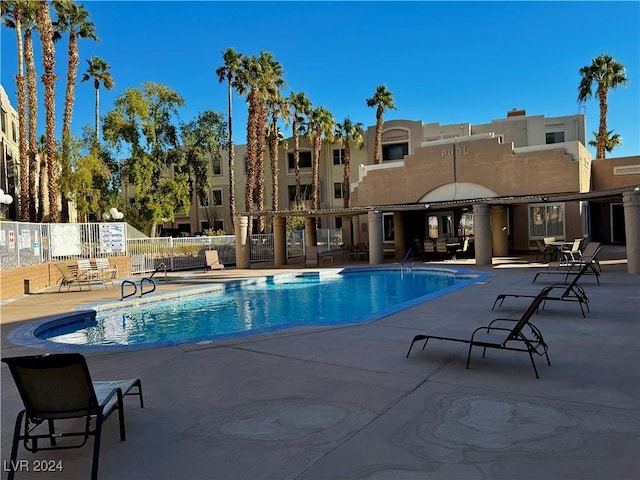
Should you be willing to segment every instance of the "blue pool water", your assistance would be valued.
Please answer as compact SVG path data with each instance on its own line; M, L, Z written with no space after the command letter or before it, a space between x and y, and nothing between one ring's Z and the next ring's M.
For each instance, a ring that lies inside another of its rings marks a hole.
M99 311L95 319L41 325L35 332L37 337L53 342L76 345L109 346L159 346L218 339L272 331L297 326L318 326L351 324L375 320L478 281L478 275L461 275L450 272L382 270L359 271L305 275L278 275L235 285L201 294L133 306L122 309Z

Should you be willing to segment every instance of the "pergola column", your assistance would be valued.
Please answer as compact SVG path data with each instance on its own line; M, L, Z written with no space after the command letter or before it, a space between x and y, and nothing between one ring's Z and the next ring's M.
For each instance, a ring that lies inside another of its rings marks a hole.
M286 230L286 217L277 216L273 218L274 244L274 266L280 266L287 265Z
M383 239L382 216L381 212L377 211L369 211L368 216L369 244L369 263L372 265L383 263L384 254L383 249Z
M316 217L304 217L305 229L305 246L316 246L317 244Z
M238 216L235 220L235 234L236 268L241 269L250 269L250 260L251 254L250 241L248 233L248 226L249 218L246 216Z
M636 190L623 193L623 201L625 225L626 246L627 258L627 270L629 274L640 274L640 191Z
M351 217L342 217L342 230L343 234L342 238L344 246L349 246L353 245L352 234L352 222Z
M507 207L499 205L491 207L491 227L492 241L493 255L498 256L508 256L508 239L507 216Z
M356 215L351 218L352 225L353 229L353 244L356 245L361 242L360 241L360 219L359 215Z
M486 204L477 204L473 206L473 217L474 233L475 251L476 265L492 265L492 242L491 235L490 212L490 207Z

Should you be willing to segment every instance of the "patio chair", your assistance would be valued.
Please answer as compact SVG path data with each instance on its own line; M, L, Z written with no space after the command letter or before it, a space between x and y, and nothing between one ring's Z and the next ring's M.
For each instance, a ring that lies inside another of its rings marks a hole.
M140 399L140 407L144 407L140 380L136 379L108 382L92 382L85 359L82 355L75 353L6 358L1 360L8 365L16 385L24 406L18 414L15 425L9 468L8 479L13 480L17 463L18 444L23 441L24 447L31 452L60 449L80 448L85 444L90 436L94 437L91 480L97 479L102 424L111 413L118 411L120 436L121 442L126 440L123 397L127 395L138 395ZM85 419L82 424L75 422L64 422L69 419ZM63 421L63 428L56 430L55 425L61 426L59 421ZM48 445L39 443L48 440ZM74 437L76 441L66 440Z
M82 278L89 279L95 279L99 278L99 271L95 267L91 265L90 259L77 259L77 266L78 276Z
M578 285L578 281L584 274L589 267L588 263L584 265L569 284L563 283L556 283L543 289L548 292L543 303L543 307L547 300L558 301L564 301L577 302L579 305L584 319L586 317L583 305L587 307L587 312L589 312L588 298L582 286ZM537 295L523 294L499 294L493 304L492 309L493 311L497 305L499 309L507 297L522 298L535 298ZM550 294L553 290L558 291L563 290L555 295Z
M205 261L206 259L205 272L207 269L212 270L224 270L225 266L220 262L218 252L217 250L206 250L205 253Z
M570 249L566 249L561 251L561 253L564 257L566 261L574 261L579 260L582 254L580 248L581 250L582 238L578 239L575 239Z
M436 245L435 243L436 250L436 254L441 258L445 259L449 257L449 253L447 245L447 241L446 238L440 238L436 239Z
M547 351L548 347L544 341L540 330L529 321L532 316L538 309L546 296L551 287L546 287L533 300L520 319L504 319L500 318L492 320L487 326L476 328L469 339L437 336L433 335L417 335L413 338L406 356L408 358L415 342L425 340L422 348L424 349L430 339L434 339L460 342L469 344L466 368L469 368L471 354L473 347L483 347L483 359L487 348L492 348L502 350L518 351L527 352L530 358L536 378L540 378L532 354L544 355L548 365L551 365ZM515 323L511 328L502 325L505 323Z
M578 275L584 265L588 267L581 275L587 274L595 276L598 285L601 272L601 268L597 257L602 248L599 242L590 242L585 248L579 260L571 261L553 262L549 264L547 270L538 272L534 276L532 283L535 283L537 279L540 275L565 275L564 283L567 283L569 275Z
M543 263L545 261L545 257L549 257L550 262L553 256L554 250L551 246L547 245L541 240L536 240L535 242L537 250L536 261L537 263L541 259Z
M111 280L117 278L118 267L110 265L109 258L105 257L97 258L93 261L93 266L98 272L99 278L107 279Z
M60 292L61 288L66 285L69 292L71 285L77 285L82 292L82 286L87 285L91 290L91 283L100 282L107 288L106 284L103 279L98 279L80 278L79 273L74 273L68 265L60 263L55 263L55 265L61 274L62 278L59 288L58 292Z
M463 243L462 248L458 249L455 250L452 257L453 260L457 260L459 258L466 258L470 256L470 240L467 236L467 238L465 238Z

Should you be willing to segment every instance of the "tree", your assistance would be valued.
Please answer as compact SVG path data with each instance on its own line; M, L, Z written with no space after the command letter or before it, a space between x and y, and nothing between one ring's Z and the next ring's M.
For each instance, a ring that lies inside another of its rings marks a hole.
M44 86L45 114L45 150L47 170L47 177L49 204L49 222L54 223L60 222L60 214L58 206L58 167L56 159L55 126L55 84L57 77L54 71L55 67L55 51L53 39L54 31L51 18L49 4L43 0L39 0L36 19L41 41L44 73L42 79Z
M606 143L608 136L607 125L608 95L608 91L627 84L628 82L624 66L613 59L611 56L604 54L592 59L591 65L584 66L579 71L582 77L578 89L578 101L583 102L592 97L592 86L594 82L597 84L596 95L598 98L600 111L599 126L598 133L596 137L597 144L596 149L596 159L601 159L605 158Z
M93 79L93 81L95 92L95 136L97 142L100 136L99 113L99 89L101 83L107 90L111 90L114 87L115 83L109 71L110 67L102 58L94 56L87 60L88 66L87 70L83 75L81 82Z
M612 129L607 133L604 143L604 148L607 153L611 153L614 148L621 146L623 141L622 137L618 134L614 134ZM596 140L589 141L589 145L597 148L598 144L598 132L594 131L593 134Z
M37 133L38 99L37 90L37 79L33 41L33 32L36 28L37 3L30 0L23 8L23 19L22 23L25 34L24 39L24 53L27 66L28 120L28 144L29 178L29 218L31 222L41 221L43 216L45 201L47 197L45 188L47 176L45 155L40 155L40 168L38 168L39 158L39 151ZM38 175L40 180L38 189Z
M229 177L229 204L231 220L233 225L236 211L235 198L235 154L233 141L232 122L232 85L241 67L242 55L231 48L229 48L222 53L224 65L218 68L216 72L220 83L227 80L228 98L228 143L227 147L228 153Z
M287 126L289 122L289 112L290 106L287 99L278 92L277 96L272 97L267 100L267 108L270 118L270 122L267 129L267 134L271 164L272 184L272 204L271 208L274 212L279 210L279 174L278 147L283 140L282 134L278 126L278 120L281 118Z
M386 85L379 85L371 98L366 99L367 106L372 107L376 107L376 121L375 138L373 164L382 163L381 151L383 120L384 112L388 109L396 109L393 99L393 93L387 90Z
M132 202L127 211L128 218L137 219L137 227L148 232L150 236L155 236L157 224L164 221L173 220L176 212L186 211L190 208L192 191L189 174L179 168L173 169L176 156L169 153L179 148L178 135L178 108L184 105L184 99L175 91L159 83L149 82L143 84L141 89L127 88L124 93L116 99L115 108L107 113L104 120L103 135L109 146L118 148L127 145L130 155L123 168L128 182L133 188Z
M182 145L180 150L182 157L176 159L173 163L180 172L188 173L194 185L194 192L202 205L208 196L210 185L210 163L213 159L220 160L220 149L227 144L228 140L226 131L227 125L222 114L207 110L198 115L196 119L180 126Z
M61 175L67 175L69 160L71 136L71 126L73 110L75 99L75 91L79 58L78 39L85 38L100 41L95 32L95 25L88 20L89 14L82 5L78 5L72 0L55 0L51 3L57 14L57 20L53 22L54 30L54 42L62 38L61 32L68 32L68 53L67 80L62 130L62 164ZM69 212L68 197L72 193L61 188L62 208L62 222L69 222Z
M18 66L18 72L15 77L17 90L18 110L19 153L20 161L20 185L19 208L19 217L20 221L29 221L29 165L27 151L28 147L27 142L27 137L26 108L27 102L26 79L24 72L24 57L22 33L23 2L15 1L4 1L0 3L0 12L5 26L15 29L16 33Z
M353 123L349 118L345 118L342 124L336 124L335 136L339 143L344 145L345 151L343 160L344 164L343 189L343 207L348 209L350 200L350 161L351 143L357 148L362 148L364 140L364 130L361 122Z
M311 102L303 92L291 92L289 99L290 105L293 110L292 115L292 130L294 145L294 149L293 153L294 159L295 185L295 204L298 208L301 204L301 186L300 177L299 154L299 138L300 134L304 129L304 124L306 117L310 112L312 108Z
M319 161L322 143L325 139L331 141L333 140L333 135L336 123L332 115L326 108L319 106L311 111L309 115L308 122L307 131L311 141L313 151L312 168L312 210L318 210L320 206L319 197Z

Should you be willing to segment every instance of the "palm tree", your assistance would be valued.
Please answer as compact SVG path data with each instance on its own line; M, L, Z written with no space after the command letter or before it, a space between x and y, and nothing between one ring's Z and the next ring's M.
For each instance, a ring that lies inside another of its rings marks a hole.
M114 87L115 83L109 71L110 67L101 57L92 56L88 61L87 59L88 66L87 70L83 75L81 82L93 79L93 82L95 90L95 135L97 142L99 139L100 126L99 123L99 89L101 83L107 90L111 90Z
M607 132L604 144L605 151L608 153L611 153L613 149L617 147L622 145L623 141L622 137L618 134L614 134L612 129ZM593 134L596 140L589 141L589 146L597 147L598 143L597 141L598 137L598 133L594 131Z
M279 175L278 146L283 139L281 132L278 127L278 120L281 118L288 127L289 121L289 110L290 106L287 99L279 93L275 96L267 99L267 108L271 120L267 129L267 133L269 148L269 153L271 162L272 184L272 211L279 211Z
M14 28L16 32L18 67L18 72L15 77L17 90L18 110L19 149L20 167L19 219L22 221L29 221L29 165L27 153L27 141L26 106L27 102L26 83L26 78L24 74L24 57L22 33L22 23L23 9L22 2L14 1L6 1L0 3L0 10L4 24L9 28Z
M56 160L55 129L55 83L57 76L54 71L55 67L54 31L50 13L49 4L43 0L39 0L36 19L41 41L44 73L41 79L44 85L46 158L47 165L49 206L49 221L57 224L60 220L58 204L58 168Z
M312 172L313 183L312 188L312 210L318 210L320 205L319 198L319 159L321 150L322 142L325 139L332 141L336 123L332 115L326 108L319 106L311 111L309 115L307 131L311 141L313 151Z
M46 165L46 159L44 155L40 155L40 166L38 165L39 159L39 150L37 132L38 98L37 89L37 79L33 41L33 32L36 28L37 3L32 1L23 7L23 19L22 23L25 34L24 39L24 53L27 66L28 116L28 146L29 168L29 218L31 222L41 221L46 201L45 188L47 176Z
M349 118L345 118L342 124L337 124L336 129L335 136L339 143L344 145L345 151L343 162L344 162L343 191L343 207L348 209L350 200L350 157L351 143L357 148L362 148L364 137L364 130L361 122L353 123Z
M232 84L238 73L241 67L242 55L231 48L229 48L222 53L224 65L218 68L216 72L220 83L227 80L228 98L228 130L229 142L227 147L229 159L228 161L229 169L229 201L231 221L233 226L236 209L235 204L235 156L232 132Z
M295 206L298 207L301 205L301 186L300 177L299 154L299 137L306 117L311 111L312 105L310 101L303 92L290 92L289 102L293 110L292 115L292 130L294 145L294 152L295 192Z
M627 84L628 82L624 66L616 61L610 55L601 55L592 59L591 65L582 67L579 72L582 76L578 91L578 101L583 102L592 97L592 86L594 82L597 83L597 87L596 94L599 100L600 116L598 133L596 136L597 145L596 150L596 159L601 159L605 158L605 154L607 137L607 117L608 103L607 99L608 91Z
M397 109L393 101L393 93L387 90L386 85L378 85L374 94L371 98L366 99L367 106L372 107L376 107L376 122L375 139L373 163L374 164L382 162L381 155L382 131L383 123L383 115L386 109Z
M78 5L72 0L55 0L51 3L57 14L57 21L53 23L55 30L53 40L57 41L62 37L61 32L67 32L69 36L68 45L68 58L67 81L62 130L62 158L63 168L61 174L63 176L68 175L68 158L70 153L69 149L73 108L78 64L79 64L78 39L87 38L100 41L95 32L95 25L88 20L89 14L82 5ZM68 193L64 189L61 193L62 197L62 222L69 222Z

